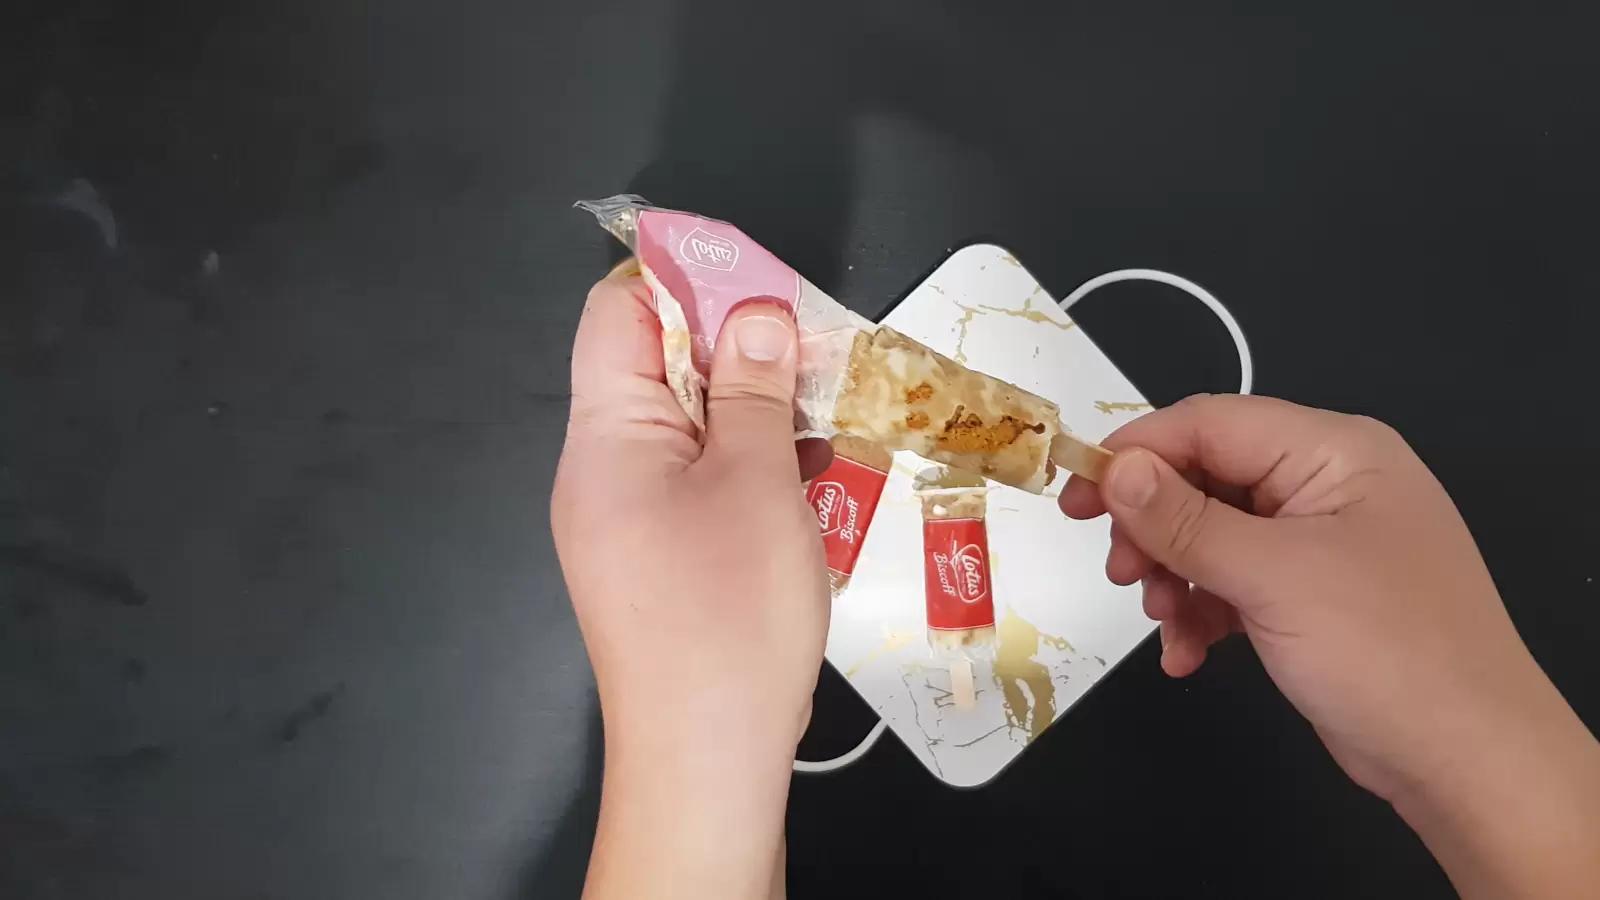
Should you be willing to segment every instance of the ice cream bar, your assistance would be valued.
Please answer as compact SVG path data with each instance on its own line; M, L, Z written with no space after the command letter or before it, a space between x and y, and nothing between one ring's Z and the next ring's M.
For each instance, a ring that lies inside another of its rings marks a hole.
M923 522L924 578L929 645L936 654L970 659L991 657L995 640L995 617L986 521L988 487L969 474L934 469L920 473L914 487L921 507Z
M874 333L859 333L854 340L845 383L840 389L834 411L834 426L843 432L858 435L892 449L909 450L929 460L952 466L1039 494L1056 474L1049 452L1052 440L1062 431L1056 404L995 378L967 368L888 327L880 326Z
M810 435L852 435L891 450L902 448L1037 494L1054 479L1056 465L1098 481L1111 454L1064 431L1055 404L998 379L970 369L889 328L876 325L845 308L732 225L692 214L654 208L636 196L625 195L580 204L635 253L660 317L667 383L698 429L704 430L704 388L717 333L732 308L752 298L764 298L792 309L799 330L800 352L795 400L797 429Z
M807 500L816 515L826 555L832 593L837 597L848 585L861 551L861 547L883 491L892 463L892 455L881 447L856 437L837 435L830 440L834 454L834 461L825 472L812 481L807 490Z

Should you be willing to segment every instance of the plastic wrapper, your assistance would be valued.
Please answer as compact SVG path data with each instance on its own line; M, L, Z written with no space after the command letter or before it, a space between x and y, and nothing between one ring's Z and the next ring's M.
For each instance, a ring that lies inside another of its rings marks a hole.
M1056 462L1092 478L1110 455L1065 433L1055 404L998 379L970 369L885 326L879 326L848 310L732 225L692 214L654 208L632 194L579 204L635 253L661 319L667 382L697 428L705 428L704 389L717 334L730 311L754 297L776 301L794 312L800 343L795 401L797 431L816 436L843 434L867 440L887 450L906 450L1037 494L1054 479Z
M704 389L717 336L729 312L754 297L775 301L792 310L800 340L796 394L797 431L827 438L838 431L832 424L834 401L847 369L855 335L877 326L844 307L731 224L691 214L652 207L635 195L620 195L608 199L578 203L636 255L662 324L667 383L698 429L704 430Z
M828 566L832 593L837 597L848 585L861 551L861 547L885 486L892 463L892 455L885 449L866 441L845 435L838 435L831 439L834 457L829 469L812 481L807 490L807 500L817 517Z
M934 469L919 474L914 486L923 517L924 580L929 645L936 657L964 660L992 660L997 636L986 521L988 487L979 479L958 472Z

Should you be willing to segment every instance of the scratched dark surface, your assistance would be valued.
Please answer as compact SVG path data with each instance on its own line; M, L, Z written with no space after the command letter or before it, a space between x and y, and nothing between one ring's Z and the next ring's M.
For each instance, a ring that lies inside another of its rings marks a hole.
M600 743L589 672L548 539L546 501L565 416L567 348L584 291L615 251L569 202L626 189L735 220L826 288L875 314L953 247L981 236L1009 245L1056 293L1117 266L1165 267L1207 284L1232 306L1256 346L1260 391L1386 418L1406 432L1455 494L1532 649L1589 724L1600 724L1594 399L1600 134L1595 13L1577 4L1486 15L1301 4L816 2L764 9L732 1L556 3L22 1L0 11L0 896L12 898L518 898L575 896L595 818ZM942 789L891 739L846 773L796 782L789 817L794 896L1449 897L1444 876L1390 811L1346 782L1242 646L1230 646L1183 684L1162 678L1147 646L986 790ZM1157 287L1102 293L1074 312L1138 385L1159 402L1234 383L1231 350L1201 310ZM824 756L853 744L868 717L828 672L806 752Z

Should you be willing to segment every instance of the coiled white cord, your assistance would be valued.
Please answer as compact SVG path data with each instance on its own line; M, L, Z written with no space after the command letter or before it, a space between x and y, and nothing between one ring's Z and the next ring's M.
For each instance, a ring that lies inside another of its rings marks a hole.
M814 773L830 772L844 767L857 761L871 749L887 728L887 721L880 718L864 738L856 747L842 755L829 760L814 762L795 759L792 769L797 772Z
M1061 309L1067 310L1094 290L1109 284L1126 281L1150 281L1164 284L1183 290L1207 306L1225 326L1236 347L1240 368L1240 394L1250 394L1253 387L1253 358L1244 334L1234 317L1216 297L1193 281L1167 272L1151 269L1125 269L1102 274L1086 281L1059 302ZM887 720L880 719L857 746L843 755L824 761L794 760L793 771L807 773L823 773L838 770L859 760L873 747L886 730Z
M1224 325L1233 341L1238 353L1241 375L1238 393L1248 395L1253 390L1253 358L1244 334L1234 317L1216 297L1194 282L1180 276L1154 269L1124 269L1103 274L1086 281L1060 301L1061 309L1068 310L1089 293L1108 284L1126 281L1152 281L1168 285L1184 291L1205 304Z

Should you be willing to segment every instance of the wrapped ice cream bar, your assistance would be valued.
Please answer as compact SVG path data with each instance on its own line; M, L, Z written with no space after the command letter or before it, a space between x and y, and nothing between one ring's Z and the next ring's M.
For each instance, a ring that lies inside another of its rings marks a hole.
M797 430L818 436L851 435L891 450L904 449L1037 494L1053 480L1056 465L1097 480L1111 454L1064 431L1056 405L998 379L970 369L889 328L872 323L842 306L732 225L692 214L654 208L633 195L580 204L635 253L661 319L667 383L698 429L704 429L704 389L715 340L728 313L751 297L771 300L792 309L799 332L800 349L795 401Z
M785 305L794 314L800 341L796 392L797 430L827 438L837 431L831 425L833 407L856 333L872 330L877 326L839 304L733 225L693 214L655 208L635 195L620 195L603 200L578 203L635 254L661 320L666 378L678 401L702 433L705 425L704 392L715 341L729 312L754 297Z
M834 454L834 461L825 472L812 481L807 491L807 500L816 515L824 546L832 591L836 597L848 585L861 551L861 547L885 486L893 457L887 450L862 439L844 435L837 435L830 440Z
M865 437L892 449L910 450L925 458L1039 494L1053 479L1056 467L1049 455L1052 440L1062 431L1056 404L995 378L970 369L883 325L874 332L858 334L854 340L845 383L840 389L834 411L834 424L840 431Z
M955 471L932 469L919 474L914 487L922 511L923 525L924 575L928 639L936 656L985 660L993 655L995 640L995 617L986 521L988 487L977 477Z

